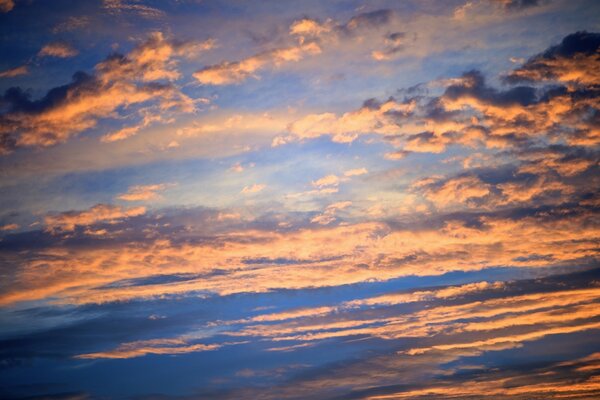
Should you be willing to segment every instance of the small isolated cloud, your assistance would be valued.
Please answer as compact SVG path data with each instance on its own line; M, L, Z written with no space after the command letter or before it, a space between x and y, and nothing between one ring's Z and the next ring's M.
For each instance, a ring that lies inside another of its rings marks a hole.
M46 45L39 51L38 56L41 57L48 57L67 58L72 57L78 54L78 51L68 44L64 43L57 42L55 43L51 43Z
M234 163L229 169L229 170L233 172L240 173L244 171L248 168L253 168L255 165L255 163L249 163L245 165L239 162Z
M344 172L344 176L348 177L357 176L363 175L368 173L368 170L365 168L357 168L359 169L354 169L348 170Z
M332 174L325 176L312 182L312 186L319 188L329 187L338 185L340 181L340 178L335 175Z
M244 194L251 194L260 192L266 188L266 185L264 184L255 184L247 186L246 186L242 189L241 193Z
M244 167L239 163L240 162L236 163L230 167L230 170L234 172L240 173L244 171Z
M156 8L141 4L135 1L119 0L103 0L103 6L109 13L117 15L123 13L129 13L137 15L143 17L143 18L154 19L163 17L165 14L164 12Z
M404 158L411 153L410 151L400 150L399 151L389 152L388 152L384 154L384 158L390 160L399 160Z
M10 78L18 76L27 74L28 73L28 69L26 65L21 65L23 66L20 66L9 69L2 71L0 71L0 78Z
M186 113L196 110L195 101L181 91L173 82L181 76L177 68L179 59L211 46L206 42L181 42L169 39L159 32L155 32L126 55L114 54L97 64L93 73L78 72L74 74L72 82L49 90L41 99L33 100L28 92L19 87L14 87L7 90L2 98L6 111L0 115L0 153L7 153L17 147L30 146L49 146L66 141L71 137L96 126L100 119L112 117L141 117L142 121L129 129L114 132L104 137L105 141L120 140L135 134L143 127L157 119L151 115L160 115L160 121L168 121L170 113Z
M86 16L74 17L76 16L71 16L62 22L56 25L52 30L53 33L69 32L86 27L90 24L90 18Z
M335 221L337 212L340 210L346 209L352 205L352 201L345 201L333 203L327 206L323 213L316 216L311 219L311 223L317 223L323 225L327 225L334 221Z
M6 224L2 226L0 226L0 231L7 231L19 229L20 226L17 224L13 223L11 224Z
M78 355L74 358L85 359L124 359L144 356L148 354L181 354L193 352L215 350L222 346L215 344L208 345L202 344L190 344L181 339L151 339L121 344L118 348L104 352L90 353Z
M130 187L127 193L122 194L118 196L118 199L128 201L145 201L158 199L160 196L157 192L163 191L170 185L166 184L153 184L151 185L138 185Z

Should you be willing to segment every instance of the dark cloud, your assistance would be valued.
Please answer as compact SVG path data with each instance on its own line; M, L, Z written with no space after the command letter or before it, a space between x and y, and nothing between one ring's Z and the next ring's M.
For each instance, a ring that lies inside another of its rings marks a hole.
M391 19L394 14L392 10L388 9L381 9L356 15L356 16L351 18L348 22L341 27L342 30L348 32L358 29L368 28L378 28L388 23Z
M527 81L532 82L553 80L593 86L598 84L600 80L600 34L581 31L566 36L560 44L551 47L530 59L522 66L511 73L505 78L507 82L512 83Z
M548 49L540 55L534 57L534 59L540 57L547 58L568 57L572 57L578 54L592 55L597 54L600 43L600 33L589 33L585 31L580 31L566 36L559 45L553 46Z
M100 89L100 83L95 77L81 71L74 74L71 83L51 89L40 99L32 101L31 94L19 87L8 88L2 97L2 101L8 106L8 113L19 113L36 114L41 113L54 107L58 107L66 103L68 94L77 98L87 91L93 92Z
M541 5L541 2L538 0L492 0L499 4L507 10L515 11L517 10L521 10Z
M462 75L460 84L452 85L447 88L443 97L454 100L464 97L471 96L487 103L498 106L509 106L514 105L527 106L535 103L538 97L536 91L533 87L523 86L514 87L504 91L500 91L494 88L487 86L484 77L480 71L473 70Z

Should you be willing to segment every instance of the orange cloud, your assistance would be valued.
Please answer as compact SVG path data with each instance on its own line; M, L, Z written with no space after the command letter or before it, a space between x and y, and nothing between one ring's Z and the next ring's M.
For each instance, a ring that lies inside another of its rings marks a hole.
M149 354L182 354L195 352L215 350L221 347L221 345L189 344L183 339L153 339L124 343L115 349L109 351L83 354L75 356L75 358L82 359L125 359L139 357Z
M45 98L32 102L21 91L15 92L15 100L11 111L1 116L3 122L0 133L10 136L16 146L48 146L65 141L72 136L95 126L99 119L113 116L118 109L138 106L144 103L155 102L155 110L165 114L170 111L190 112L195 109L194 101L184 94L173 84L160 82L159 80L171 81L180 77L174 57L182 57L197 48L205 49L210 47L210 43L179 43L166 39L162 33L157 32L150 35L149 39L135 47L127 56L115 55L96 65L96 72L93 76L82 73L76 74L72 83L65 86L64 97L49 100ZM141 128L137 127L107 135L106 141L118 140L134 134ZM21 108L20 103L36 103L36 111L28 111ZM146 113L141 127L157 119Z
M21 66L15 67L7 70L1 71L0 72L0 78L10 78L14 77L28 74L28 68L25 64Z
M255 184L247 186L246 186L242 189L241 193L244 194L252 194L260 192L266 188L266 185L264 184Z
M123 244L117 248L112 247L58 252L58 248L41 252L35 259L18 261L10 288L0 298L0 303L5 304L32 299L52 298L59 302L74 303L100 302L200 292L222 295L245 292L263 292L276 289L294 289L335 286L375 280L382 281L408 275L436 275L454 271L472 271L498 266L525 267L545 267L558 264L567 265L597 257L597 243L592 239L600 235L590 213L564 215L557 219L536 216L511 219L481 217L476 227L460 221L448 221L441 227L416 230L393 230L384 223L362 223L328 227L318 224L308 228L280 232L250 229L224 232L201 244L172 244L154 227L144 227L143 236L149 238L147 243ZM115 206L100 205L89 210L65 213L47 217L48 230L72 232L76 226L105 222L109 224L101 228L110 230L111 223L144 213L144 207L128 209ZM161 274L208 274L216 268L224 273L167 284L135 285L107 287L111 283L126 280L142 279L156 274L155 265L161 265ZM293 263L261 262L258 266L247 263L252 259L273 260L291 260ZM340 203L327 212L334 216L346 203ZM188 235L193 235L195 228L189 227Z
M328 186L336 186L339 184L340 180L336 175L331 174L326 176L325 176L316 180L316 181L311 182L314 187L320 188Z
M13 223L11 224L6 224L2 226L0 226L0 231L7 231L19 229L20 226L17 224Z
M224 62L219 64L206 67L195 72L192 76L202 84L209 85L224 85L237 84L242 82L250 77L255 77L258 71L270 66L279 67L288 62L296 62L308 55L315 55L321 52L320 47L315 43L303 43L296 46L272 50L249 57L240 61L230 62Z
M0 0L0 12L2 12L6 13L10 11L14 8L14 4L15 5L13 0Z
M144 207L140 207L125 209L118 206L114 206L105 204L99 204L92 207L88 210L80 211L71 211L53 215L49 215L45 217L45 223L49 231L72 231L77 226L84 226L99 222L115 222L122 219L141 215L146 211Z
M358 169L354 169L348 170L344 172L344 176L348 177L357 176L363 175L368 173L368 170L365 168L356 168Z
M116 198L127 201L143 201L154 200L160 197L157 192L159 192L164 190L170 185L166 184L155 184L151 185L139 185L130 187L127 193L121 194Z
M39 51L38 56L41 57L50 57L67 58L72 57L78 54L78 51L68 44L64 43L57 42L55 43L50 43L46 45Z

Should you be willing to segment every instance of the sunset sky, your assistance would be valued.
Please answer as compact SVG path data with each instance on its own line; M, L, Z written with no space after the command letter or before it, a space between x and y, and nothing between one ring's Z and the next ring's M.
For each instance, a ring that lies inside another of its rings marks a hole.
M124 399L147 400L234 399L371 399L599 399L600 395L600 1L588 0L318 0L287 1L199 0L0 0L0 399Z

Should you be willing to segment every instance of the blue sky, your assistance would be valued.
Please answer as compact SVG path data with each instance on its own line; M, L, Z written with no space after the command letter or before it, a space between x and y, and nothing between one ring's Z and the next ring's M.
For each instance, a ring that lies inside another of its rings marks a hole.
M0 397L10 399L506 399L597 398L600 393L600 341L600 266L598 262L600 27L598 2L549 0L365 1L158 1L136 0L70 1L0 0L0 387Z

